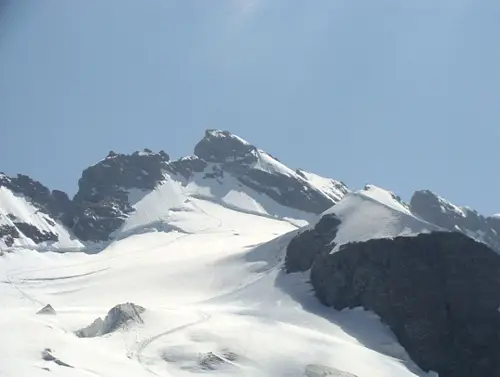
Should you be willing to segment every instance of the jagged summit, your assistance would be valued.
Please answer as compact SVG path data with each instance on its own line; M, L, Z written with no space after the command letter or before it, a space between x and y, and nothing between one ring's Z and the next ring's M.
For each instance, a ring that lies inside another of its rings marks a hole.
M155 152L147 148L130 154L125 154L111 151L101 160L84 170L78 184L78 191L71 201L66 194L59 191L52 191L23 175L13 180L4 175L0 176L0 185L24 198L20 200L46 212L49 221L60 224L63 229L67 229L65 238L74 237L75 243L68 246L80 245L80 241L89 242L98 242L111 240L125 230L130 231L138 227L149 227L158 228L159 224L168 224L167 229L175 222L172 217L172 208L188 208L187 202L193 197L217 202L239 211L248 211L268 216L283 217L306 221L328 209L349 192L345 184L302 170L291 169L271 155L228 131L209 129L194 149L194 155L172 160L165 151ZM0 230L8 242L4 242L7 247L19 245L16 239L33 238L11 227ZM57 232L52 232L49 237L53 244L61 238ZM48 236L35 238L34 244L41 245ZM26 219L27 226L34 225Z
M476 211L467 207L460 207L450 202L439 195L429 190L420 190L415 192L410 201L410 210L421 218L442 228L452 231L458 231L463 233L470 237L487 244L496 251L500 251L500 221L494 217L486 217L480 214Z
M0 178L0 249L15 246L53 245L59 248L80 247L81 243L75 239L65 225L72 216L72 202L64 192L57 190L50 191L47 187L25 175L19 174L13 178L1 173Z
M228 131L209 129L195 146L193 155L174 160L164 151L155 152L147 148L128 154L110 151L105 158L84 170L78 184L78 191L72 200L62 191L51 190L26 175L11 177L0 173L0 248L26 245L51 246L59 249L81 248L83 243L109 241L121 234L139 228L170 229L178 226L177 219L183 217L174 211L200 212L189 204L194 198L214 202L232 209L262 215L308 222L342 200L350 191L343 182L320 176L302 169L291 169L272 155ZM364 209L374 205L385 209L378 214L393 210L399 219L406 217L413 225L390 220L387 227L402 227L395 235L423 223L452 231L458 231L485 243L500 252L500 216L485 217L470 208L456 206L428 189L415 192L408 206L397 195L368 184L363 190L353 193L348 201L335 208L333 212L352 211L360 214L353 217L365 224L368 217L363 214ZM382 219L373 220L375 234L386 234L379 225L392 218L385 215Z
M250 164L257 161L257 148L241 138L232 134L228 131L210 129L205 132L204 138L195 146L194 153L196 156L208 162L222 163L235 162L237 161Z

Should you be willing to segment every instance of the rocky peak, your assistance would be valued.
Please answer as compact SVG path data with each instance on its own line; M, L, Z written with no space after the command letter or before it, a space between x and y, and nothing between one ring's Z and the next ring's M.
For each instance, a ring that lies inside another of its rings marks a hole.
M167 167L169 160L169 156L164 152L154 153L143 151L130 154L118 154L111 151L106 158L98 163L84 170L82 177L79 182L80 195L82 190L84 194L89 185L94 188L118 186L126 188L152 189L158 182L162 180L164 171Z
M154 153L148 149L130 154L118 154L111 151L105 159L90 167L85 169L79 182L79 189L74 198L75 207L74 220L72 225L74 233L82 240L104 241L109 239L109 235L121 226L128 214L134 211L128 201L128 189L153 190L164 178L164 173L169 169L169 156L164 152Z
M284 165L275 157L227 131L210 129L205 132L205 136L195 147L195 155L206 162L219 164L221 170L229 172L242 183L260 193L265 194L280 204L306 212L320 214L340 200L332 192L331 186L324 190L313 184L311 180L306 177L302 171L298 172L291 169Z
M61 191L57 190L52 191L42 184L26 175L19 174L15 177L9 177L2 173L0 176L0 187L5 187L16 194L23 195L32 204L55 219L61 219L64 223L65 215L70 209L72 205L70 200L67 194Z
M26 176L18 176L15 180L0 174L0 186L7 185L12 191L23 194L56 219L60 220L79 240L97 242L110 240L114 232L119 229L135 210L129 199L131 192L137 190L142 191L146 194L168 180L178 181L185 185L192 179L197 180L196 185L206 185L219 184L223 184L225 178L238 180L238 187L247 187L260 194L267 196L283 206L302 211L306 214L319 214L338 202L349 190L343 183L325 178L303 170L291 170L276 158L228 131L210 129L205 132L203 139L195 146L194 155L171 161L169 155L163 151L156 153L147 148L130 154L125 154L109 151L105 158L84 170L78 184L78 191L71 201L65 193L58 191L51 191L44 186Z
M249 164L257 161L257 156L256 154L257 148L239 137L232 134L228 131L210 129L205 132L205 136L195 147L194 152L196 156L208 162L221 163L226 163L237 162Z
M453 231L459 231L475 239L485 243L495 250L500 252L500 221L492 217L488 218L483 216L476 211L467 207L461 207L457 206L429 190L423 190L415 192L410 201L410 208L412 212L423 219L440 227L446 229Z

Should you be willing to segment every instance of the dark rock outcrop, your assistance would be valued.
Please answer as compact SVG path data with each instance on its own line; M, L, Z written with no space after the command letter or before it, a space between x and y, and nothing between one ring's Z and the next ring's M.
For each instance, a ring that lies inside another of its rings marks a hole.
M48 304L45 306L36 313L36 314L51 315L55 315L56 313L55 309L49 304Z
M323 216L314 228L303 231L293 238L287 247L285 262L285 267L287 272L291 272L306 271L310 269L317 256L321 254L330 252L335 246L334 241L338 228L341 223L339 219L333 214L328 214Z
M305 377L358 377L355 375L338 369L316 364L312 364L305 367Z
M398 237L394 239L376 239L361 243L346 244L336 253L319 253L311 268L311 282L320 301L337 309L363 307L376 313L387 323L411 357L422 369L435 371L442 377L500 376L500 256L485 245L459 233L438 232L414 237Z
M442 228L454 231L459 231L480 241L485 243L496 251L500 252L500 219L493 217L484 217L476 211L466 207L457 207L429 190L421 190L414 193L410 202L410 210L421 218Z
M310 184L302 175L296 173L286 174L272 169L268 170L256 167L257 162L262 162L260 155L266 155L271 159L277 160L268 154L227 131L213 130L207 130L204 137L195 147L195 155L208 162L219 164L224 170L229 172L245 185L260 193L265 194L284 206L312 213L322 213L337 202Z
M45 361L53 362L58 365L61 366L69 368L73 368L74 367L62 361L54 356L52 350L48 348L47 348L43 351L42 352L42 359Z
M132 303L124 303L126 304L121 304L114 307L108 312L104 320L99 317L93 323L87 327L77 331L76 336L84 338L101 336L115 331L126 326L129 322L144 323L140 315L145 312L145 308Z
M25 175L20 174L15 177L8 177L5 175L0 173L0 187L5 187L16 194L22 195L28 199L32 204L43 212L49 215L54 219L59 220L64 223L67 219L65 215L71 211L72 204L67 194L61 191L57 190L50 191L47 187Z
M239 187L246 186L284 206L311 214L321 213L339 201L348 191L346 185L336 181L321 183L323 189L312 183L318 176L309 179L306 171L300 170L294 171L279 163L277 159L227 131L207 130L204 137L195 147L195 155L170 162L170 156L162 151L155 153L148 149L130 154L121 154L110 151L105 159L84 170L78 184L78 191L72 201L65 193L56 190L51 191L40 183L22 174L12 179L0 173L0 187L4 186L16 194L22 195L43 213L48 215L41 218L51 227L55 227L57 222L65 226L69 232L81 241L97 242L108 241L113 238L113 233L119 229L134 210L130 195L133 190L142 191L146 194L170 178L186 185L190 179L197 180L197 184L204 186L204 180L213 180L223 185L225 179L237 178ZM7 246L15 245L15 239L25 236L30 238L36 243L58 240L58 231L53 232L37 228L27 223L18 226L13 224L15 218L6 224L13 226L0 228L0 236ZM210 188L214 182L206 182Z
M32 240L37 244L48 241L52 241L54 242L58 240L58 236L55 233L48 231L38 229L37 227L31 224L24 222L14 222L14 224L20 232L24 234L24 235Z
M72 226L74 232L82 241L107 241L111 233L118 229L133 210L128 200L128 189L151 190L164 179L164 173L168 166L169 156L163 152L157 154L145 151L143 152L136 152L130 155L109 153L107 158L88 168L84 171L79 182L79 189L74 198L74 218Z
M175 174L179 174L188 180L194 173L200 173L204 171L207 165L207 162L195 156L191 156L189 157L185 157L175 161L171 161L169 165L169 171Z
M0 225L0 240L1 240L7 245L5 246L11 247L14 243L15 239L19 238L20 234L16 227L11 225L5 225Z
M61 191L56 190L50 191L47 187L25 175L20 174L15 177L9 177L4 174L0 173L0 187L5 187L16 195L22 196L40 212L46 215L45 219L48 225L53 227L56 225L54 220L66 225L71 221L73 204L67 195ZM8 247L12 246L17 238L19 238L23 235L30 239L37 244L48 241L58 241L58 236L55 232L39 229L32 224L20 221L14 214L8 213L7 218L12 221L12 225L4 225L0 226L0 237Z

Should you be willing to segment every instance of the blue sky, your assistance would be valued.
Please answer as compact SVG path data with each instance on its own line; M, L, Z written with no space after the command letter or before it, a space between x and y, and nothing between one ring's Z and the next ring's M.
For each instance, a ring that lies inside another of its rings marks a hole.
M357 189L369 182L393 190L408 200L415 189L430 188L458 204L469 205L486 214L500 212L500 152L500 2L491 0L313 0L105 0L68 1L0 0L0 172L29 174L50 187L75 193L81 170L104 157L108 151L129 152L144 148L163 149L175 158L190 154L206 128L225 128L275 155L292 167L300 167L340 180Z

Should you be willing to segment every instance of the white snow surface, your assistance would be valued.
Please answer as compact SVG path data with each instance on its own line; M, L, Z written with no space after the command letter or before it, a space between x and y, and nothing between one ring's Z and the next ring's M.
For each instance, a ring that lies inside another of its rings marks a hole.
M46 242L36 245L36 243L25 235L19 230L21 237L14 240L12 247L8 246L0 239L0 250L10 249L13 247L35 247L41 250L50 249L78 249L83 247L82 243L72 236L66 228L47 214L42 212L31 203L30 200L22 195L14 193L5 187L0 187L0 225L15 226L14 222L21 222L30 224L42 231L51 232L57 235L59 240L55 242Z
M317 219L317 215L287 207L279 204L265 194L261 194L241 183L228 172L224 172L223 177L211 178L205 178L206 172L211 172L218 169L217 164L209 164L203 173L196 173L188 180L182 176L165 173L164 181L151 191L144 191L136 189L129 190L129 202L135 210L125 221L121 228L111 236L119 238L123 238L130 234L155 230L175 230L187 233L194 233L219 223L219 219L205 209L210 207L210 211L220 212L222 208L266 218L280 219L290 223L297 227L303 226Z
M344 196L350 192L350 191L345 184L339 181L328 178L323 177L313 173L300 169L298 170L299 175L303 175L312 185L320 190L336 202L340 201Z
M412 214L406 205L399 201L393 193L373 185L368 185L362 190L350 193L332 208L328 210L323 214L334 213L341 221L336 237L334 241L336 245L333 251L337 251L343 245L350 242L360 242L372 239L387 238L393 238L399 236L413 236L422 233L438 230L436 226L425 221Z
M323 368L333 368L362 377L387 377L430 376L417 368L378 317L364 310L347 310L339 312L321 305L313 295L305 274L285 275L281 268L286 246L298 230L288 219L270 217L253 192L231 190L221 197L226 187L205 187L191 183L184 186L167 182L152 193L130 193L136 199L137 217L132 216L121 234L124 238L115 241L98 254L38 252L27 247L4 255L0 260L0 377L33 376L66 376L134 377L149 376L233 376L278 377L305 376L305 369L319 371ZM371 222L392 224L397 217L408 216L359 193L351 194L338 205L338 212L352 232L356 221L367 230L374 228ZM142 315L143 324L133 323L108 335L86 339L75 337L74 332L89 325L98 317L103 317L114 305L131 302L147 308ZM151 223L164 211L172 230L142 232L140 227ZM52 355L73 368L42 360L41 352L49 347ZM57 315L36 315L37 310L50 303ZM207 196L201 199L185 193ZM362 218L371 212L369 220Z

